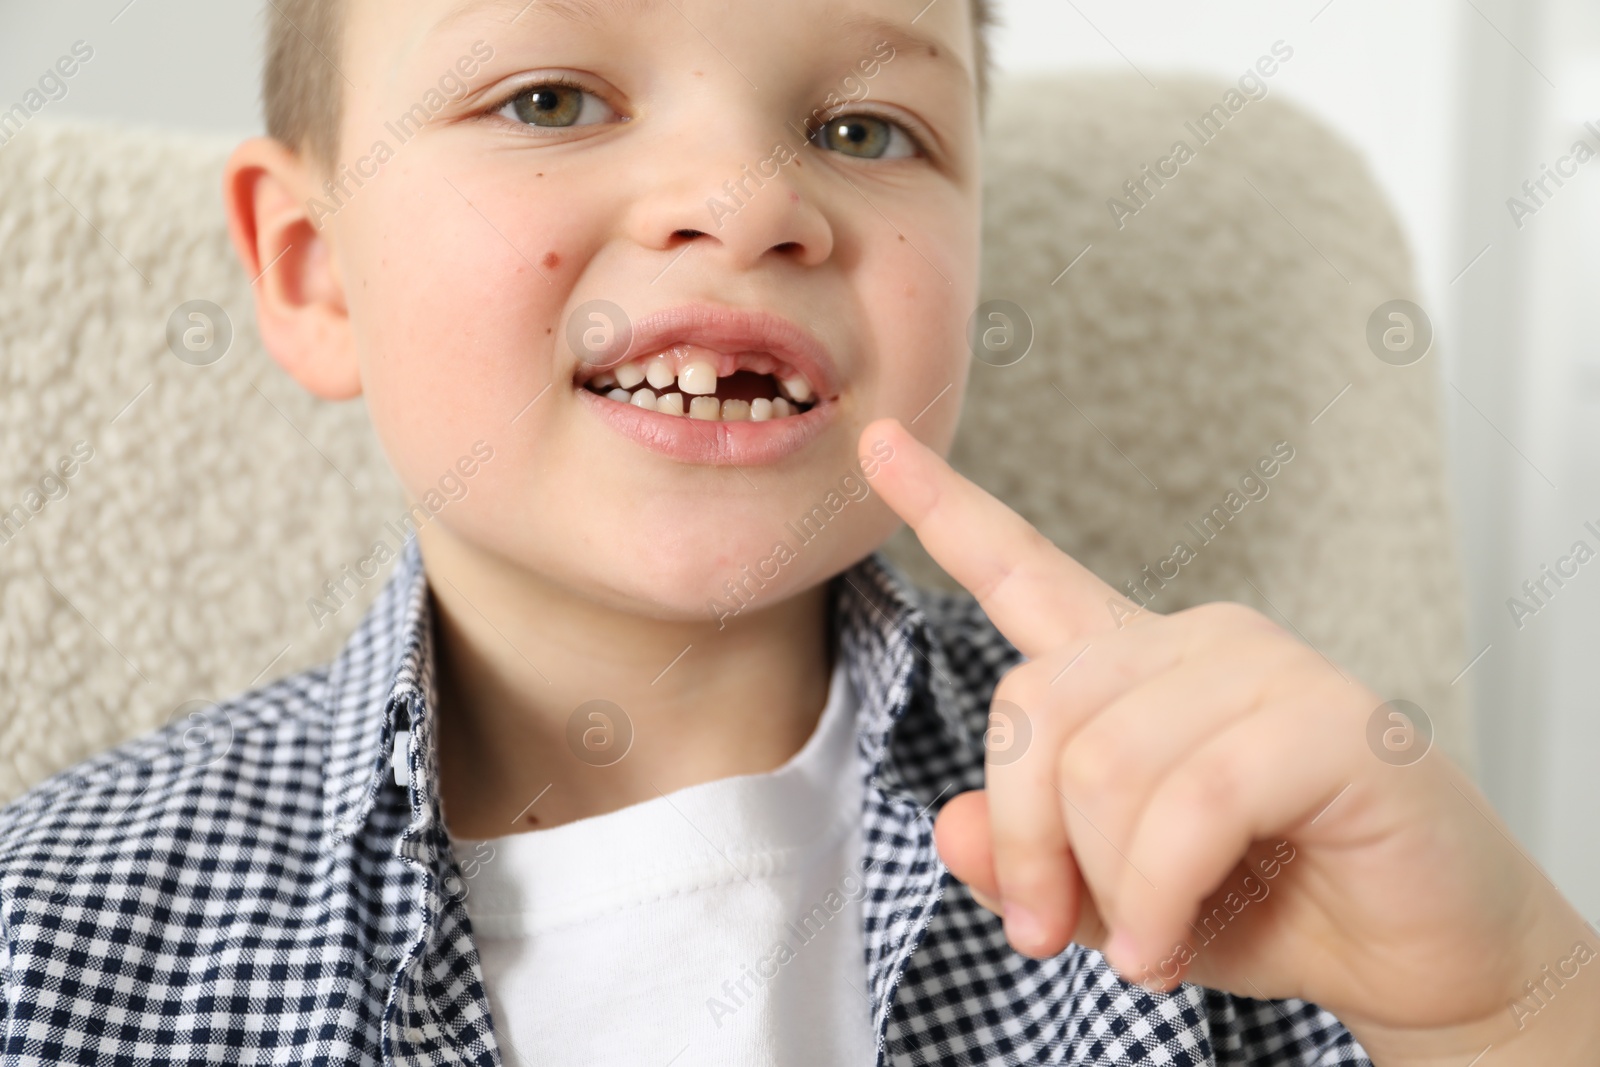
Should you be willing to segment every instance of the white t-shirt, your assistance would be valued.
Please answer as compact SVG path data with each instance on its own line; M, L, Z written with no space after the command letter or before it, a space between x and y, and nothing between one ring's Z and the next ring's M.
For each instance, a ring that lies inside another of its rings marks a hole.
M611 813L548 829L479 841L451 837L466 879L465 903L479 951L499 1042L508 1065L632 1064L869 1067L876 1057L862 941L861 792L855 753L856 697L841 662L832 673L828 701L815 732L797 755L775 772L729 778L690 787Z

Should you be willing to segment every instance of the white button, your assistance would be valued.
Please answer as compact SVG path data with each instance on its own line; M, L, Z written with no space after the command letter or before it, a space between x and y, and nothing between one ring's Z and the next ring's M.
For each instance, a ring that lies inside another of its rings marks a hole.
M410 777L408 754L410 731L397 731L394 737L394 746L391 761L396 784L404 787L409 785Z

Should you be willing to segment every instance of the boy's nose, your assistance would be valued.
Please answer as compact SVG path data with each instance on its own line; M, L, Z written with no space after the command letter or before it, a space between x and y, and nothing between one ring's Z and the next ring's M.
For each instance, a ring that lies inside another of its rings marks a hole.
M627 219L631 237L643 247L670 255L680 255L685 238L704 246L690 254L716 256L730 269L747 270L775 256L800 265L814 266L831 258L835 239L832 222L811 191L804 155L810 150L792 130L780 140L741 139L741 145L756 144L761 148L703 153L682 149L640 177Z

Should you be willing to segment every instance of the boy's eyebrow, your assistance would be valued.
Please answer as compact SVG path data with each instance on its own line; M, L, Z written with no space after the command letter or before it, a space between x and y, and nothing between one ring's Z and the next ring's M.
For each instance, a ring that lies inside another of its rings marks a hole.
M607 18L625 18L657 5L661 0L478 0L460 5L444 17L432 28L435 33L474 16L498 10L504 12L508 21L517 21L527 12L536 8L541 12L577 22L597 23ZM837 24L843 32L863 39L889 43L897 52L919 53L957 73L970 85L973 77L958 53L947 44L910 26L877 16L853 15L840 20Z
M972 81L972 74L957 52L945 42L910 26L877 16L855 15L840 19L838 24L843 32L865 40L889 43L897 53L919 53L959 75L970 85Z

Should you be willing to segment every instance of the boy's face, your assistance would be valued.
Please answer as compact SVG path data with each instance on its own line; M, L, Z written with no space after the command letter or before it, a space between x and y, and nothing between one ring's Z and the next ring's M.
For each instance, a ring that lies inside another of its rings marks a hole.
M349 318L349 348L378 434L406 489L417 498L451 476L480 440L494 450L426 532L496 556L581 595L664 619L710 619L712 598L734 607L724 583L761 574L760 607L829 578L883 541L896 521L867 491L855 454L859 431L874 418L893 414L941 451L953 435L967 373L966 322L976 299L980 187L970 14L964 0L564 0L427 0L401 5L351 0L340 67L346 76L341 161L356 175L321 231ZM639 390L682 396L685 412L717 410L716 421L639 405ZM628 363L652 374L625 403L605 396L638 376ZM420 133L402 119L420 104L432 118ZM762 422L717 401L745 398ZM634 336L624 364L615 364L627 325ZM637 362L670 347L662 365Z

